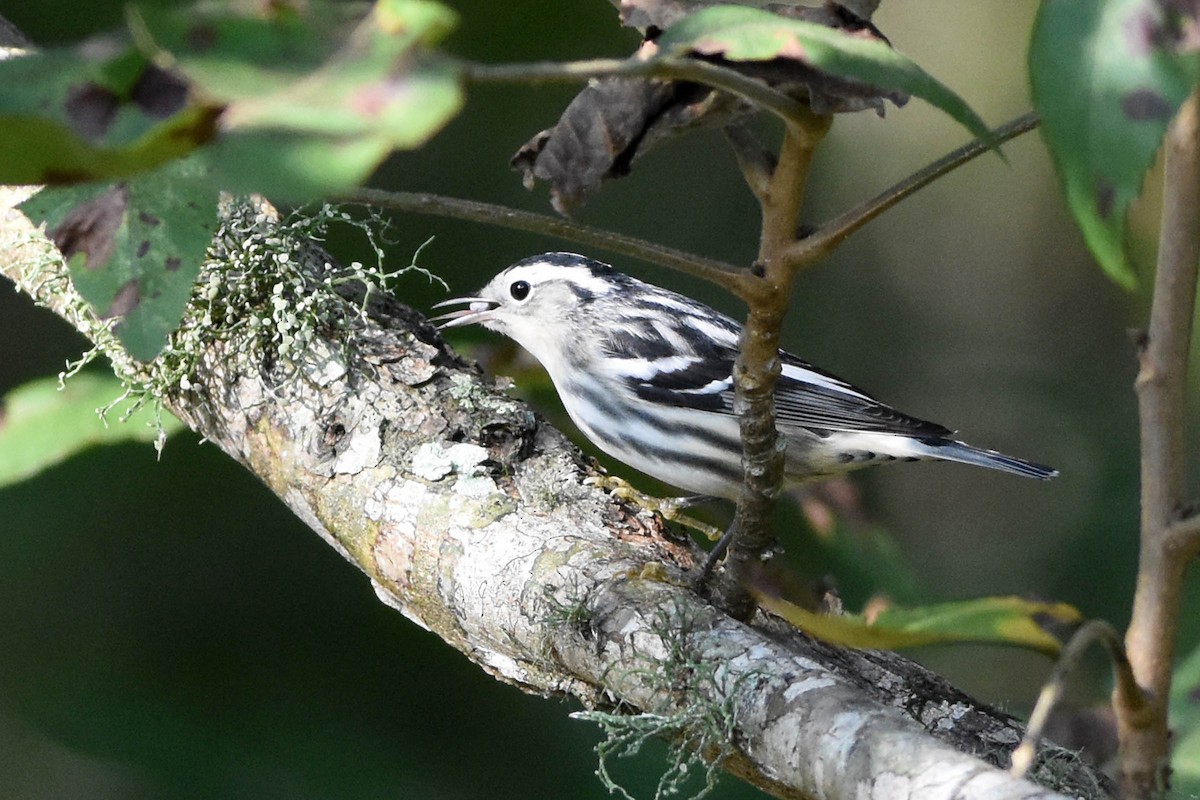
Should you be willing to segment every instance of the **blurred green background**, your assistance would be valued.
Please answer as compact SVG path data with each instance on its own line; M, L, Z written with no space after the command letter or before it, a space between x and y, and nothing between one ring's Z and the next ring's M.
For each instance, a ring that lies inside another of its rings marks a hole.
M311 533L251 476L190 434L172 439L160 463L148 446L98 449L0 495L0 798L519 798L608 796L593 774L596 729L567 718L573 704L526 696L489 678L444 644L377 602L366 580ZM1143 323L1146 296L1122 293L1094 267L1066 215L1045 150L1035 133L1005 146L1009 163L981 157L874 222L799 283L784 339L788 347L910 413L944 423L972 442L1055 465L1063 475L1047 485L949 464L877 469L856 477L869 515L893 536L925 600L1016 593L1068 601L1123 626L1136 570L1137 454L1133 348L1125 330ZM580 220L732 261L747 262L756 251L757 209L719 135L707 131L652 152L580 212ZM896 46L964 96L993 125L1029 109L1024 53L1036 5L1032 0L890 0L875 19ZM526 193L507 160L530 135L554 122L574 89L487 86L471 90L467 108L428 148L393 158L371 183L548 210L545 189ZM966 140L962 129L916 100L881 119L869 113L839 118L820 155L805 218L814 224L867 197ZM607 2L457 1L463 22L447 47L460 55L495 62L625 55L636 43ZM431 218L395 216L390 253L399 264L432 235L421 262L463 294L518 257L572 246L546 238ZM0 393L60 368L86 345L62 323L9 290L0 289ZM1051 665L1041 657L993 647L925 651L918 656L976 695L1020 713L1030 706ZM0 0L0 11L40 44L67 42L120 23L121 3ZM739 313L738 304L709 286L641 264L618 259L621 268ZM662 764L660 747L618 770L636 796L649 797ZM1075 703L1103 702L1108 692L1104 664L1096 659L1072 683ZM1154 208L1137 208L1133 219L1141 262L1150 264ZM403 299L421 309L446 296L414 276L398 287ZM852 565L833 575L853 602L873 590ZM360 237L334 234L329 247L342 261L367 258ZM814 575L833 566L793 544L789 558ZM759 797L758 792L725 778L716 797ZM545 388L534 393L550 415L561 413ZM1197 643L1200 625L1182 631L1184 653ZM1187 619L1195 619L1200 597L1194 580ZM462 333L459 344L495 342L480 334ZM792 512L779 525L800 525Z

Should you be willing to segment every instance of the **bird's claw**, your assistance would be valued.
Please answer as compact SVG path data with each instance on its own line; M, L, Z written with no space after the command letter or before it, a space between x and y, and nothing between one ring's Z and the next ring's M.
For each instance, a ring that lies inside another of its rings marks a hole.
M619 499L633 504L652 513L657 513L665 519L676 522L686 527L699 532L712 541L717 541L724 534L720 529L680 512L684 509L708 500L705 496L690 496L661 498L642 493L625 480L616 476L600 475L585 479L585 483L603 489Z

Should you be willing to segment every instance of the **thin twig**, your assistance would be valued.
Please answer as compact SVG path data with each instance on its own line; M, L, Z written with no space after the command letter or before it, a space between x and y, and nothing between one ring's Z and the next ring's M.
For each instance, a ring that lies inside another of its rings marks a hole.
M1013 752L1010 773L1017 778L1024 777L1034 761L1038 743L1041 739L1050 714L1061 696L1069 673L1077 666L1088 647L1095 642L1103 643L1110 656L1117 693L1135 703L1144 703L1140 689L1135 680L1119 634L1111 624L1102 620L1090 620L1082 625L1071 637L1063 649L1049 679L1041 690L1021 743Z
M1121 787L1127 797L1147 797L1166 788L1168 781L1169 734L1167 708L1187 560L1170 550L1171 534L1185 505L1186 456L1185 418L1187 369L1200 259L1200 94L1192 93L1169 128L1165 140L1163 204L1158 258L1148 330L1142 343L1137 384L1141 440L1141 531L1138 576L1126 646L1136 678L1149 702L1145 709L1128 706L1119 696L1114 699L1121 753L1120 767Z
M426 214L494 225L506 228L542 234L632 257L704 279L736 293L739 277L745 270L733 264L703 257L634 237L583 225L556 217L520 210L498 205L426 193L384 191L363 188L339 198L338 202L360 205L369 205L396 211Z
M1036 128L1039 123L1036 114L1029 112L995 129L989 139L977 139L935 161L872 198L821 225L814 234L795 243L790 249L788 257L806 263L818 260L827 255L852 234L884 212L932 182L990 150L991 148Z
M659 57L652 59L595 59L570 62L539 62L524 64L497 65L466 63L462 65L464 78L478 83L491 82L517 83L558 82L580 82L596 77L620 77L685 81L703 84L735 94L791 123L802 119L808 110L806 105L758 80L726 67L692 58Z

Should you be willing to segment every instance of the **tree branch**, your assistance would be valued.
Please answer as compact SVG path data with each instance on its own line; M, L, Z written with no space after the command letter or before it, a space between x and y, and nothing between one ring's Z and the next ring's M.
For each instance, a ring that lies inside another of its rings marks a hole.
M757 563L776 541L770 522L774 499L784 481L785 445L775 429L774 388L781 368L778 355L783 318L790 304L792 285L799 267L787 258L787 249L796 240L808 173L817 145L828 130L833 118L808 113L803 123L787 126L778 161L760 198L762 220L759 256L752 271L743 276L737 291L749 307L733 372L735 391L734 407L739 416L743 456L744 476L734 523L738 534L730 544L728 563L720 589L724 604L736 615L748 614L755 604L739 583L749 566Z
M1064 798L998 770L1022 732L1010 717L973 702L918 665L889 653L841 650L813 641L759 613L752 626L729 618L689 588L701 550L667 531L661 521L584 484L590 470L564 437L463 364L422 316L378 293L360 311L361 296L347 299L347 331L316 340L293 359L272 350L246 326L205 325L194 307L161 359L139 367L112 351L132 379L146 381L190 426L263 479L305 522L369 577L381 599L448 642L496 677L534 693L574 695L584 706L683 721L704 717L721 723L693 740L708 754L724 754L722 766L779 797L1000 798ZM108 349L116 346L110 332L75 295L56 251L13 206L22 193L0 188L0 272ZM258 269L270 276L282 259L311 271L310 296L329 299L322 278L331 257L263 207L228 207L204 277ZM1068 754L1047 750L1063 790L1072 796L1103 797L1102 780ZM163 363L192 358L187 391L161 378ZM236 288L216 283L215 302Z
M368 205L401 212L417 213L490 224L511 229L538 233L632 257L704 279L733 292L738 285L737 278L745 271L738 266L671 248L639 238L583 225L564 219L493 204L426 193L388 191L364 188L356 190L337 201L359 205Z
M766 174L761 156L752 155L752 144L736 129L731 137L742 171L763 212L760 252L754 269L739 277L733 290L748 304L748 315L734 372L736 395L735 405L740 415L745 476L735 521L737 535L730 549L731 569L726 572L718 593L732 613L748 613L752 606L749 596L737 584L738 576L775 544L768 524L773 500L784 478L784 445L774 428L773 391L780 368L777 357L779 335L797 273L819 261L856 230L929 183L983 153L995 143L1006 141L1037 126L1036 116L1030 113L995 130L995 140L977 139L919 171L869 201L837 217L806 238L800 235L800 213L812 157L833 118L808 112L787 125L778 163Z
M1174 522L1164 534L1163 546L1174 557L1188 562L1200 556L1200 516L1193 512L1188 516Z
M1134 674L1148 701L1141 708L1114 697L1121 748L1121 785L1127 796L1148 797L1168 786L1169 731L1167 709L1184 578L1189 561L1171 547L1180 517L1186 507L1185 390L1200 257L1200 96L1193 92L1169 127L1165 141L1164 192L1157 267L1148 331L1140 349L1140 363L1135 385L1138 394L1141 442L1141 530L1138 577L1126 645Z

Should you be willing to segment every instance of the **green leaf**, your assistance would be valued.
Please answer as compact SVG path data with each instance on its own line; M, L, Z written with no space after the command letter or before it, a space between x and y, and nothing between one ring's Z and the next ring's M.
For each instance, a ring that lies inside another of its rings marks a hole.
M765 10L733 5L720 5L707 8L689 16L668 28L658 40L661 58L693 54L720 57L728 61L748 61L789 60L836 77L866 83L884 90L903 92L923 99L955 119L977 137L987 140L991 135L985 123L962 98L882 40L853 35L815 23L785 18Z
M1178 667L1174 677L1169 704L1169 718L1174 737L1174 745L1172 751L1172 797L1185 798L1200 798L1200 647L1197 647Z
M1068 604L1036 602L1017 597L993 597L904 609L888 608L868 619L862 615L826 615L809 611L780 597L760 579L751 584L751 592L763 608L782 617L810 635L840 645L859 648L892 649L950 643L984 643L1022 647L1056 657L1063 643L1051 629L1072 629L1084 620L1079 612Z
M153 65L132 49L104 58L92 57L82 50L50 50L0 61L0 184L60 184L125 177L185 155L213 137L220 107L197 100L180 78Z
M275 200L297 202L307 199L325 197L343 192L366 179L391 150L391 144L383 137L354 136L342 137L315 136L285 131L247 131L218 140L202 154L224 190L237 194L266 192Z
M0 401L0 486L10 485L33 476L92 446L130 441L155 442L159 435L159 427L152 409L143 406L122 421L121 406L114 407L103 422L96 411L109 406L122 397L125 391L120 381L112 375L81 373L70 378L60 392L58 378L39 379L13 390ZM161 420L162 429L167 435L182 429L182 423L168 413Z
M1053 158L1071 210L1089 248L1105 272L1121 285L1130 288L1137 282L1125 250L1125 218L1130 202L1139 194L1146 170L1151 166L1169 123L1196 82L1198 66L1194 52L1184 52L1181 20L1166 10L1170 4L1149 0L1044 0L1036 19L1028 57L1034 105L1042 120L1041 131Z
M145 14L145 23L157 46L166 51L199 91L229 105L222 117L222 137L210 162L218 182L227 189L266 191L275 199L300 200L344 190L363 182L392 149L419 148L459 111L463 102L459 69L448 61L435 58L426 51L452 29L458 17L443 5L423 0L379 0L364 19L350 18L344 5L312 2L301 11L249 16L228 5Z
M94 47L45 52L0 63L0 182L14 184L66 184L128 177L186 155L211 141L220 145L208 156L210 179L226 190L263 192L277 201L301 201L346 190L363 182L392 150L421 147L463 106L460 68L429 51L456 25L457 14L441 4L424 0L378 0L365 16L360 4L312 0L302 4L212 4L170 8L147 8L129 15L139 50ZM169 72L155 65L171 64Z
M47 234L65 255L75 288L102 318L119 318L114 331L131 356L144 362L155 357L180 322L217 224L217 191L207 187L205 171L199 158L192 157L113 186L88 186L44 189L20 206L35 223L46 222Z

